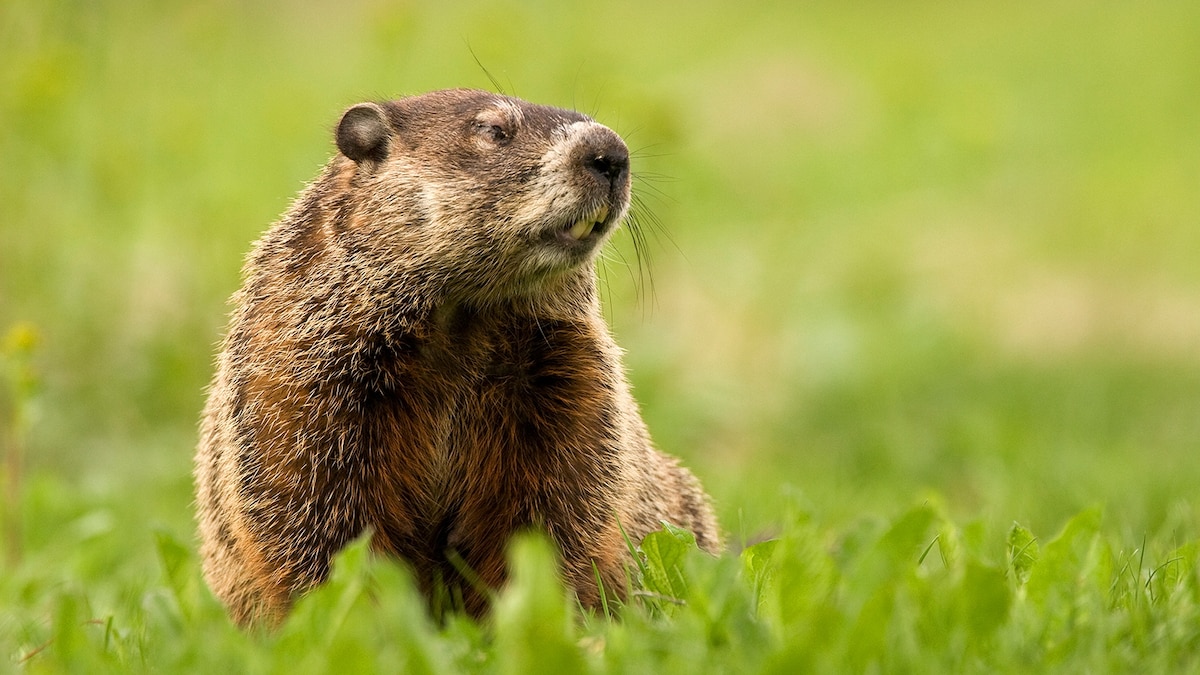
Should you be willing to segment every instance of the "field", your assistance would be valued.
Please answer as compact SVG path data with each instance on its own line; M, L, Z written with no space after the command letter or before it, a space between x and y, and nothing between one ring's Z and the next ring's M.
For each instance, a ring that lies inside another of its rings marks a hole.
M6 0L0 8L0 672L325 672L331 669L417 672L1200 671L1200 116L1200 6L1195 3L591 3L282 3L75 3L62 0ZM348 104L454 86L494 88L488 73L511 95L588 112L629 140L648 254L638 257L628 233L619 235L600 266L606 312L656 444L686 461L713 495L732 550L718 560L689 549L686 535L664 531L645 543L631 603L583 617L556 584L545 542L531 537L513 548L515 576L488 624L427 619L402 567L350 548L327 584L275 635L240 634L203 586L196 559L190 470L199 412L244 252L333 151L330 129Z

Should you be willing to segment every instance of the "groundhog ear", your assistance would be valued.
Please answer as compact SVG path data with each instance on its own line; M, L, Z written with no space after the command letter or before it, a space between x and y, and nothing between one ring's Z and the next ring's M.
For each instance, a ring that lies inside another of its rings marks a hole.
M347 157L359 164L365 160L380 162L387 158L389 148L390 132L385 113L380 106L374 103L362 103L352 107L344 113L336 133L336 142L339 150Z

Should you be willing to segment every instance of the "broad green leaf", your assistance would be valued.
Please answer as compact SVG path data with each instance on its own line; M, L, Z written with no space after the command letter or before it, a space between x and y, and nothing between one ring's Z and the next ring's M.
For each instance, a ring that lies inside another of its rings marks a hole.
M333 561L329 581L330 587L342 589L328 618L331 635L346 622L354 606L363 596L369 584L370 536L367 534L356 539L338 553Z
M764 586L770 581L777 566L776 555L781 545L779 540L768 540L750 546L744 549L740 556L744 573L751 581L756 597L761 603L761 596Z
M493 612L496 658L501 673L571 673L584 671L585 663L578 647L575 616L572 610L573 602L560 580L556 552L545 536L526 532L511 543L509 557L510 573L509 582L496 601Z
M909 582L915 577L921 556L931 548L932 530L937 514L930 505L921 505L911 509L895 520L872 547L864 549L854 563L852 571L844 577L841 591L847 604L847 614L854 618L846 646L846 658L853 669L858 670L882 658L887 648L888 630L897 609L897 599Z
M648 534L639 546L645 561L645 575L643 582L645 590L663 597L668 603L685 600L687 596L687 586L682 567L685 556L695 548L694 536L689 532L676 528L664 523L664 529Z
M929 543L928 534L936 515L934 509L924 504L913 508L895 521L877 545L879 551L887 555L896 562L904 565L911 564L915 565L919 556Z
M1076 591L1075 587L1086 578L1088 570L1084 566L1091 548L1092 541L1097 534L1101 519L1100 508L1090 508L1076 515L1068 522L1057 536L1043 547L1036 565L1030 571L1026 587L1030 598L1036 603L1042 603L1051 592L1056 590L1061 596L1073 596Z
M835 589L837 574L834 564L821 542L815 529L809 525L797 525L778 539L757 544L742 551L743 572L752 583L759 615L769 621L780 636L796 624L811 622L813 614Z
M1038 560L1040 552L1040 547L1032 532L1015 521L1009 532L1007 539L1008 561L1018 585L1024 585L1028 580L1031 571Z
M962 619L975 639L980 639L992 633L1007 620L1012 600L1012 593L1003 571L995 568L972 561L967 563L963 577L957 589L962 615Z
M867 665L880 659L886 647L887 630L893 614L896 598L895 587L885 584L877 588L862 607L849 633L849 641L846 646L845 658L855 671L863 670Z
M909 510L891 524L874 545L859 552L855 558L847 561L851 569L847 575L848 591L865 599L866 595L874 593L876 585L883 583L892 583L897 576L914 571L919 563L921 557L929 548L932 541L930 530L935 518L935 512L927 506L922 505Z
M155 532L155 542L159 560L162 566L167 583L178 606L178 610L184 618L189 618L194 614L196 602L196 570L191 563L191 552L169 533L161 529Z
M354 608L364 599L369 583L370 534L352 541L332 559L329 578L299 599L281 630L280 641L283 651L315 639L329 649L337 643Z

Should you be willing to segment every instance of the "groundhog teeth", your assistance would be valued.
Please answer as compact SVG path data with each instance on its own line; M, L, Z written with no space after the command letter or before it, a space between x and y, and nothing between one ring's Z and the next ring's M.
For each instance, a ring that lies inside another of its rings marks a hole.
M568 233L571 237L577 240L582 240L591 234L595 227L599 225L607 218L609 210L606 206L603 206L595 212L578 220L569 228Z
M596 222L589 217L585 217L575 222L568 232L571 237L577 240L581 240L591 234Z

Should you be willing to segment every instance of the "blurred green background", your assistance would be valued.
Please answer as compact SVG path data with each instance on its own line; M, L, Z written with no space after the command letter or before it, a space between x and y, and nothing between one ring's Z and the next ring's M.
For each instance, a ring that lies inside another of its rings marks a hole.
M932 490L959 516L1052 530L1068 515L1096 502L1130 536L1197 527L1200 449L1200 3L1106 3L434 2L85 2L6 0L0 8L0 332L26 321L36 332L37 396L31 400L6 386L0 405L6 445L24 447L30 503L24 528L31 547L56 536L38 528L38 504L80 501L103 506L81 531L164 525L186 537L191 527L191 459L204 389L244 253L332 152L331 130L344 106L453 86L492 87L480 61L512 95L587 112L624 135L635 152L636 188L659 227L649 229L651 259L637 262L626 232L603 264L606 309L650 428L661 448L684 457L713 494L732 540L770 530L784 504L799 498L832 522L898 509ZM12 381L19 348L8 344L6 377ZM31 411L30 425L17 425L17 409Z

